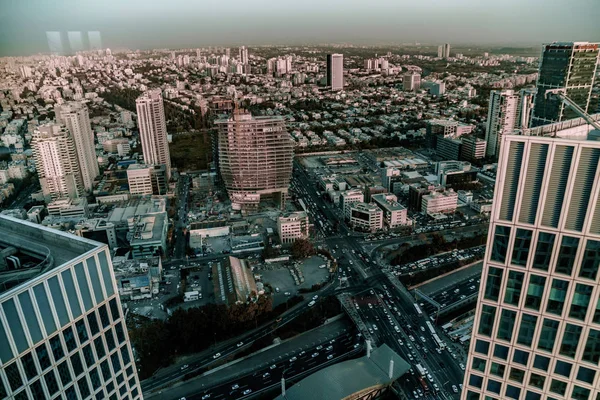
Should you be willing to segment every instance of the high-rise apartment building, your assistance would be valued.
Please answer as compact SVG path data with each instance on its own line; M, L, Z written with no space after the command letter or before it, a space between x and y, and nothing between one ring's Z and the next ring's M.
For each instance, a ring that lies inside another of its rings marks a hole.
M550 125L545 132L532 129L526 134L557 133L557 137L508 135L503 138L498 165L498 183L495 192L487 246L462 396L462 400L505 399L597 399L600 394L598 379L600 356L600 273L600 188L599 181L600 141L585 140L589 128L583 120L572 120L564 132L581 135L569 138Z
M240 62L245 65L249 64L248 50L246 46L241 46L239 49L239 54Z
M334 90L343 90L344 85L343 68L343 54L327 54L327 86Z
M99 168L95 148L94 137L89 118L89 113L85 104L78 102L70 102L55 106L56 122L67 127L74 141L81 174L85 190L92 191L94 179L99 175Z
M257 208L262 197L270 196L284 206L292 171L294 141L286 130L284 119L276 117L254 117L247 111L238 109L228 118L215 121L218 131L218 152L219 168L222 180L226 188L234 208L245 210Z
M65 197L70 198L76 198L84 195L85 191L74 141L68 129L61 125L51 123L37 127L33 133L31 142L36 168L43 194L47 201Z
M519 92L519 100L517 108L517 117L515 127L519 129L524 129L529 128L531 121L532 114L534 105L535 96L536 92L535 89L521 89Z
M412 71L414 72L409 72L403 75L403 89L406 91L416 91L420 89L421 81L421 76L419 73Z
M167 135L167 131L161 90L149 90L136 99L136 105L140 137L145 164L164 164L166 169L167 180L171 177L171 163Z
M439 45L437 51L437 57L440 58L444 58L444 47L443 45Z
M126 326L107 245L32 223L0 215L0 247L3 253L0 262L0 397L11 399L141 399L142 395Z
M547 99L545 94L547 89L566 89L566 95L585 111L588 112L592 89L600 56L600 48L598 43L578 42L555 42L544 45L542 49L537 85L537 92L531 125L534 127L560 121L576 118L576 114L562 103L560 99Z
M503 135L509 134L513 133L516 125L517 115L517 110L519 102L519 96L512 90L504 90L502 91L491 91L490 95L485 139L487 143L486 152L487 156L492 157L496 157L499 153Z

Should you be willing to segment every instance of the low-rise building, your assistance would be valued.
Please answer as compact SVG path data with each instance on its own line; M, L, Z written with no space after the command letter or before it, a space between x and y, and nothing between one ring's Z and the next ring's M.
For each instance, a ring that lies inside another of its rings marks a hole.
M372 202L383 210L385 224L391 229L408 224L407 223L407 209L397 201L397 197L394 195L389 193L387 194L377 194L372 196Z
M75 225L74 230L77 235L83 237L98 241L107 244L112 249L114 249L118 246L117 237L115 226L113 223L109 222L102 218L96 218L92 219L87 219Z
M349 207L350 211L350 224L356 229L372 232L374 232L383 228L383 211L376 205L372 203L368 203L358 202L359 203L354 203Z
M452 213L456 211L457 205L458 197L457 193L452 190L441 192L433 192L430 194L422 196L422 205L421 210L422 212L430 215L440 213Z
M131 195L144 195L153 194L152 181L150 171L153 167L139 164L131 164L127 169L127 178Z
M167 255L167 246L166 242L168 226L166 211L161 213L148 214L132 217L128 221L129 231L128 235L133 258L143 258L155 256Z
M484 139L480 138L470 135L462 138L461 160L462 159L469 161L473 161L485 158L486 149L487 143Z
M57 217L80 217L87 218L89 214L88 203L85 197L72 199L70 198L61 198L49 203L47 207L49 215Z
M364 195L362 191L358 190L348 190L340 193L340 200L339 198L340 207L343 211L346 218L350 218L350 206L355 203L360 202L364 202Z
M285 244L292 243L298 239L307 239L309 236L309 219L307 213L303 211L283 215L278 218L278 231L281 243Z

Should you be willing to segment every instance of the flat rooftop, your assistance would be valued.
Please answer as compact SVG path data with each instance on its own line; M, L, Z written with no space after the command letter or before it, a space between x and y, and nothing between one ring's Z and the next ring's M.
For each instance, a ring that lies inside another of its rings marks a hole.
M104 246L104 244L30 222L3 215L0 215L0 252L14 253L21 263L21 268L15 269L13 265L7 265L5 257L0 257L0 296L6 291L37 276L71 261L94 249ZM10 250L15 248L16 252Z

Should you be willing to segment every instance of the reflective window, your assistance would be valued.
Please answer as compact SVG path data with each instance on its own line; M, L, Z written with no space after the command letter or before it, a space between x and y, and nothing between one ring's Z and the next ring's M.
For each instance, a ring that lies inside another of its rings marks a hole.
M23 380L16 362L5 367L4 371L5 371L6 375L9 385L13 392L20 388L23 384Z
M71 373L68 366L68 362L64 360L58 367L59 376L62 384L65 388L72 380L72 378Z
M121 366L120 361L118 356L118 352L116 352L111 355L111 360L113 368L113 370L115 374L119 372L121 370Z
M523 285L524 277L524 273L515 271L509 271L508 279L504 298L504 302L513 305L518 306L521 294L521 290Z
M50 395L52 395L57 392L58 388L58 382L57 382L54 370L50 370L44 375L44 379L46 383L46 386Z
M38 371L34 361L34 359L31 353L27 353L21 357L21 362L26 375L27 379L30 380L36 377L38 373Z
M509 375L509 379L517 382L522 383L524 378L525 372L524 370L517 368L511 368L510 371Z
M526 296L525 301L525 307L530 308L535 310L539 310L540 308L545 288L546 278L542 276L535 275L531 275L530 278Z
M83 371L83 366L79 352L75 352L71 357L71 364L76 377L77 376L80 375Z
M491 258L493 260L501 263L505 263L509 240L510 234L510 227L498 225L495 229L495 233L492 247Z
M34 345L42 339L42 333L33 305L29 292L26 291L18 295L19 300L25 321L26 323Z
M14 357L12 350L10 346L6 332L3 325L0 320L0 361L6 362L10 360Z
M564 382L554 379L552 379L550 387L550 391L557 394L562 395L564 395L566 391L567 384Z
M508 354L509 348L505 346L498 344L497 343L494 347L494 357L500 358L505 360L508 358Z
M525 400L541 400L541 395L538 393L533 392L531 391L527 391L526 393Z
M474 387L481 388L483 380L483 378L479 376L472 374L471 374L469 378L469 385L470 385Z
M100 268L104 283L104 287L106 291L108 297L112 296L115 293L113 285L113 280L110 273L111 269L108 264L106 253L107 252L103 251L97 254L100 266ZM113 318L117 318L114 315L113 313Z
M486 281L485 293L484 298L491 300L496 301L498 300L501 287L503 271L501 268L490 267L488 273Z
M104 345L102 341L102 337L100 336L94 340L94 344L96 351L97 355L99 359L103 357L106 353Z
M471 392L473 391L468 391L467 394L467 400L478 400L480 399L480 395L479 393Z
M546 350L552 353L555 342L559 326L559 322L557 321L545 318L543 321L542 326L540 337L538 343L538 349Z
M539 355L536 355L534 359L533 367L542 370L547 371L550 361L551 360L547 357Z
M114 340L113 334L111 329L110 329L106 331L105 336L108 349L109 353L110 352L116 347L116 344Z
M81 397L85 398L90 395L90 391L89 386L87 380L85 376L84 376L78 380L78 385Z
M50 344L54 358L55 362L57 362L64 357L64 352L61 341L59 335L57 335L50 339Z
M577 375L577 380L587 383L591 385L592 385L594 380L596 371L592 369L581 366L580 365Z
M579 346L579 338L581 337L581 333L582 327L577 325L567 324L565 327L565 331L559 351L563 356L574 358L577 350L577 346Z
M475 351L481 354L487 355L489 351L489 342L488 342L481 340L476 340L475 349Z
M554 371L555 374L558 374L567 377L569 379L572 368L572 364L558 360L557 360Z
M124 365L127 365L130 361L130 357L129 352L126 345L121 348L121 354L123 361Z
M59 284L58 278L56 276L48 279L48 284L52 298L53 304L55 308L61 326L68 324L70 322L70 318L67 312L62 290Z
M91 295L88 282L83 265L82 263L78 263L74 268L77 281L77 287L80 291L84 306L85 310L90 310L93 306Z
M77 294L71 270L69 269L62 272L61 274L71 312L74 318L76 318L82 315L82 311Z
M513 358L513 362L518 363L523 365L527 365L529 357L529 353L521 350L515 349L514 351Z
M104 300L104 296L100 280L98 273L96 262L93 256L86 259L87 269L88 273L93 287L96 304L100 303Z
M108 314L108 312L105 304L98 308L99 313L101 322L103 327L105 328L110 324L110 320Z
M95 362L94 356L92 351L91 344L88 344L82 349L85 362L85 363L88 368L92 366ZM104 355L102 354L101 356L100 353L98 355L100 359ZM94 342L98 341L99 338ZM102 350L103 352L103 347Z
M100 387L101 383L101 382L97 368L95 368L89 372L90 377L92 384L93 389L94 391Z
M489 379L488 382L487 386L487 390L494 393L500 394L501 388L501 383L492 379Z
M590 362L597 364L600 359L600 331L594 329L590 329L590 331L586 343L583 356L582 355L582 360Z
M520 397L521 389L517 387L511 385L507 385L506 391L505 393L507 398L515 399L519 399Z
M493 361L490 367L490 372L491 374L499 377L502 378L504 377L505 369L506 368L505 365L499 364Z
M571 397L572 400L588 400L590 395L590 390L586 388L580 387L576 385L573 389Z
M15 343L19 352L19 353L24 351L28 349L29 347L23 328L21 321L17 312L15 304L14 299L10 298L3 303L2 302L2 307L13 337Z
M104 381L106 381L110 380L111 376L112 376L110 370L109 365L107 360L106 360L101 363L101 368L102 374Z
M573 294L573 298L570 309L569 316L576 319L583 320L585 319L588 307L590 303L593 287L588 285L581 284L577 283L575 289L575 293Z
M122 324L122 322L121 322L116 325L115 324L115 329L117 336L118 342L120 343L124 342L125 338L124 331Z
M66 389L65 393L67 400L78 400L78 395L74 385L73 385Z
M77 345L74 332L72 327L70 326L63 330L63 338L65 342L68 352L70 352L74 350L77 346Z
M566 236L563 236L561 243L558 257L555 269L555 273L561 273L567 275L571 275L573 268L579 242L579 238Z
M517 229L516 234L513 250L511 262L516 265L522 266L526 266L531 244L532 235L532 231L524 229Z
M38 360L39 363L42 369L43 370L44 370L49 367L50 367L51 363L49 356L49 354L45 343L42 343L41 345L36 348L36 353Z
M546 377L535 373L531 373L529 384L532 386L536 387L543 390L544 385Z
M600 241L588 240L586 246L583 257L579 273L579 277L587 278L592 280L596 279L600 263Z
M472 369L485 373L486 364L486 360L477 357L473 357L472 365Z
M555 239L555 234L544 232L540 232L538 236L537 244L534 257L533 264L533 268L548 271L550 263Z
M31 384L30 387L34 399L44 400L46 399L41 382L40 380L37 380ZM0 398L4 398L2 397L7 395L3 392L2 394L2 389L0 389Z
M40 310L52 310L52 307L50 306L45 288L43 284L40 284L34 287L34 294ZM56 324L54 320L53 316L51 312L40 312L47 336L56 331Z
M110 303L110 308L112 315L112 320L113 322L120 318L119 306L118 306L116 298L114 298L110 300L109 305Z
M507 309L503 309L501 313L500 323L498 329L497 338L502 340L511 341L515 322L516 320L516 312Z
M99 332L99 328L95 312L93 310L87 317L92 336Z
M493 328L493 325L496 312L496 308L488 305L483 305L481 313L481 316L479 328L479 334L490 336Z
M76 327L79 339L82 344L88 340L89 338L87 330L84 319L80 319L80 320L76 322Z
M559 279L553 279L548 301L546 311L553 314L560 315L562 314L563 307L564 305L569 283L566 281Z
M534 315L527 314L523 313L521 321L517 341L517 343L527 346L531 346L537 322L538 317Z

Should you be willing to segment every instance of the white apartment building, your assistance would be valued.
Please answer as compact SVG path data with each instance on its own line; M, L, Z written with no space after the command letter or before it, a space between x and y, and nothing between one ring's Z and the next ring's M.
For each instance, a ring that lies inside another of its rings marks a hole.
M65 197L72 198L83 196L85 192L74 141L68 129L58 124L50 123L39 127L33 132L31 144L36 167L44 197L48 200Z
M421 76L419 73L413 72L409 72L403 75L403 89L406 91L416 91L420 89L421 81Z
M563 122L532 129L527 133L536 134L558 133L556 137L508 135L504 137L499 156L498 179L491 215L487 248L483 266L481 283L462 395L463 400L491 398L506 399L598 399L600 395L599 377L600 347L600 273L600 141L585 139L590 126L581 120L568 120Z
M327 86L335 91L339 90L343 90L344 86L344 80L343 73L344 69L343 64L343 54L327 54Z
M340 193L339 203L340 201L340 207L343 211L345 218L350 218L350 206L355 203L360 202L364 202L364 195L362 191L353 189Z
M145 164L162 164L166 166L167 181L171 177L171 165L163 101L161 91L158 89L146 92L136 99L136 106L138 122L138 126L140 131L140 137Z
M396 195L389 193L376 194L371 196L371 201L381 208L384 214L384 219L385 225L391 229L406 225L408 221L407 218L407 209L399 203Z
M354 203L350 206L350 224L356 229L372 232L374 232L383 228L383 211L376 205L372 203L367 203L360 202Z
M278 218L278 231L281 243L285 244L293 242L298 239L307 239L309 236L309 219L307 213L303 211L299 212L296 212L285 215Z
M153 194L152 180L151 173L151 167L144 165L137 164L133 164L128 167L127 172L127 176L129 187L130 194L135 195L144 195Z
M491 91L490 96L485 139L487 143L486 152L487 156L495 157L499 154L501 141L503 135L513 133L516 126L517 118L517 110L519 106L519 95L512 90L505 90L501 91Z
M433 192L422 197L421 212L429 215L441 213L452 213L456 211L458 199L457 193L452 190L448 190L443 192Z
M55 110L56 120L58 124L65 125L71 134L74 141L84 188L88 192L92 190L94 180L99 174L99 168L95 148L93 131L92 131L87 107L83 103L77 102L70 102L55 106Z

